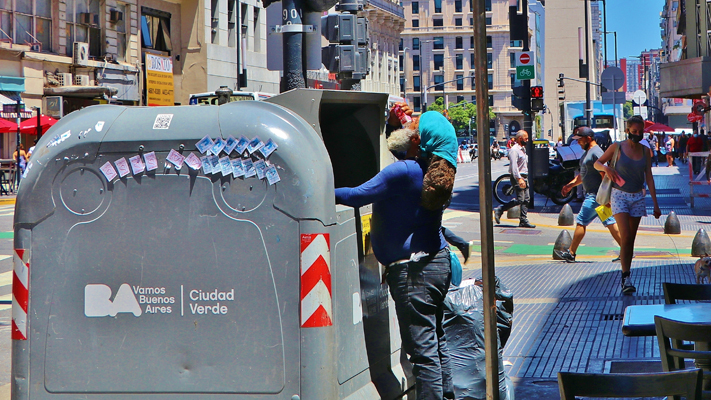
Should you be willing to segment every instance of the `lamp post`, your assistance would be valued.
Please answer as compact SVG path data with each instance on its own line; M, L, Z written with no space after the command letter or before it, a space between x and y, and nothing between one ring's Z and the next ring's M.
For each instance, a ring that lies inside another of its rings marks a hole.
M419 66L421 81L420 83L422 88L421 97L421 111L423 114L426 110L427 101L426 100L426 92L425 88L426 86L424 80L424 64L422 54L422 48L424 43L428 43L434 40L420 40L418 48L419 50Z
M614 34L614 38L615 64L616 67L619 67L618 64L617 42L617 31L605 31L604 33L605 35L610 34Z
M404 78L402 90L402 97L407 100L407 81L408 83L407 76L408 78L407 71L407 62L408 58L407 57L407 53L409 49L408 47L404 47L403 50L403 74Z

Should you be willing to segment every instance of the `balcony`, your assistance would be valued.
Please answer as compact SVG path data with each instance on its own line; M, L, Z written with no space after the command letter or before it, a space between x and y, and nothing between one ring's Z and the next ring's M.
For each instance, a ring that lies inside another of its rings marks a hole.
M700 98L707 93L711 84L711 57L698 57L670 63L665 63L660 65L660 85L659 97L666 98Z
M386 0L368 0L366 4L366 9L371 7L376 8L386 13L391 14L397 18L405 20L404 12L404 8L396 3Z

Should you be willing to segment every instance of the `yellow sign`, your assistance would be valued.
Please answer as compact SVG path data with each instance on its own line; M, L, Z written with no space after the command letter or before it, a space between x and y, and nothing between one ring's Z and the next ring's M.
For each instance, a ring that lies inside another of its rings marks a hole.
M363 252L366 256L369 252L370 239L371 225L372 214L371 214L361 216L362 235L363 247Z
M168 56L163 56L149 53L145 53L146 77L146 97L148 106L170 106L174 105L173 70L172 58Z

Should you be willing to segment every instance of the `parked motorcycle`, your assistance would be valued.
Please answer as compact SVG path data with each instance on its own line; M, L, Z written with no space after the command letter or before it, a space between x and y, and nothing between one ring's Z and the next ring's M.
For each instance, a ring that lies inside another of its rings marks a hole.
M563 186L571 181L575 178L575 167L565 169L559 160L549 160L549 173L544 176L534 179L533 186L534 192L549 197L556 205L563 205L570 202L574 198L576 191L572 189L565 197L561 192ZM504 204L515 198L515 190L511 183L511 174L504 174L497 178L493 186L494 196L499 203Z

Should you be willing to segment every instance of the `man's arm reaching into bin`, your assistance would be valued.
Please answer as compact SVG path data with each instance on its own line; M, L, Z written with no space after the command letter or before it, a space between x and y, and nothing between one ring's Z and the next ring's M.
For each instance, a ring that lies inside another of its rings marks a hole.
M339 188L335 189L336 203L347 205L353 207L359 207L388 198L399 193L399 183L402 179L406 179L407 172L407 165L403 162L396 162L387 167L370 180L355 188Z

